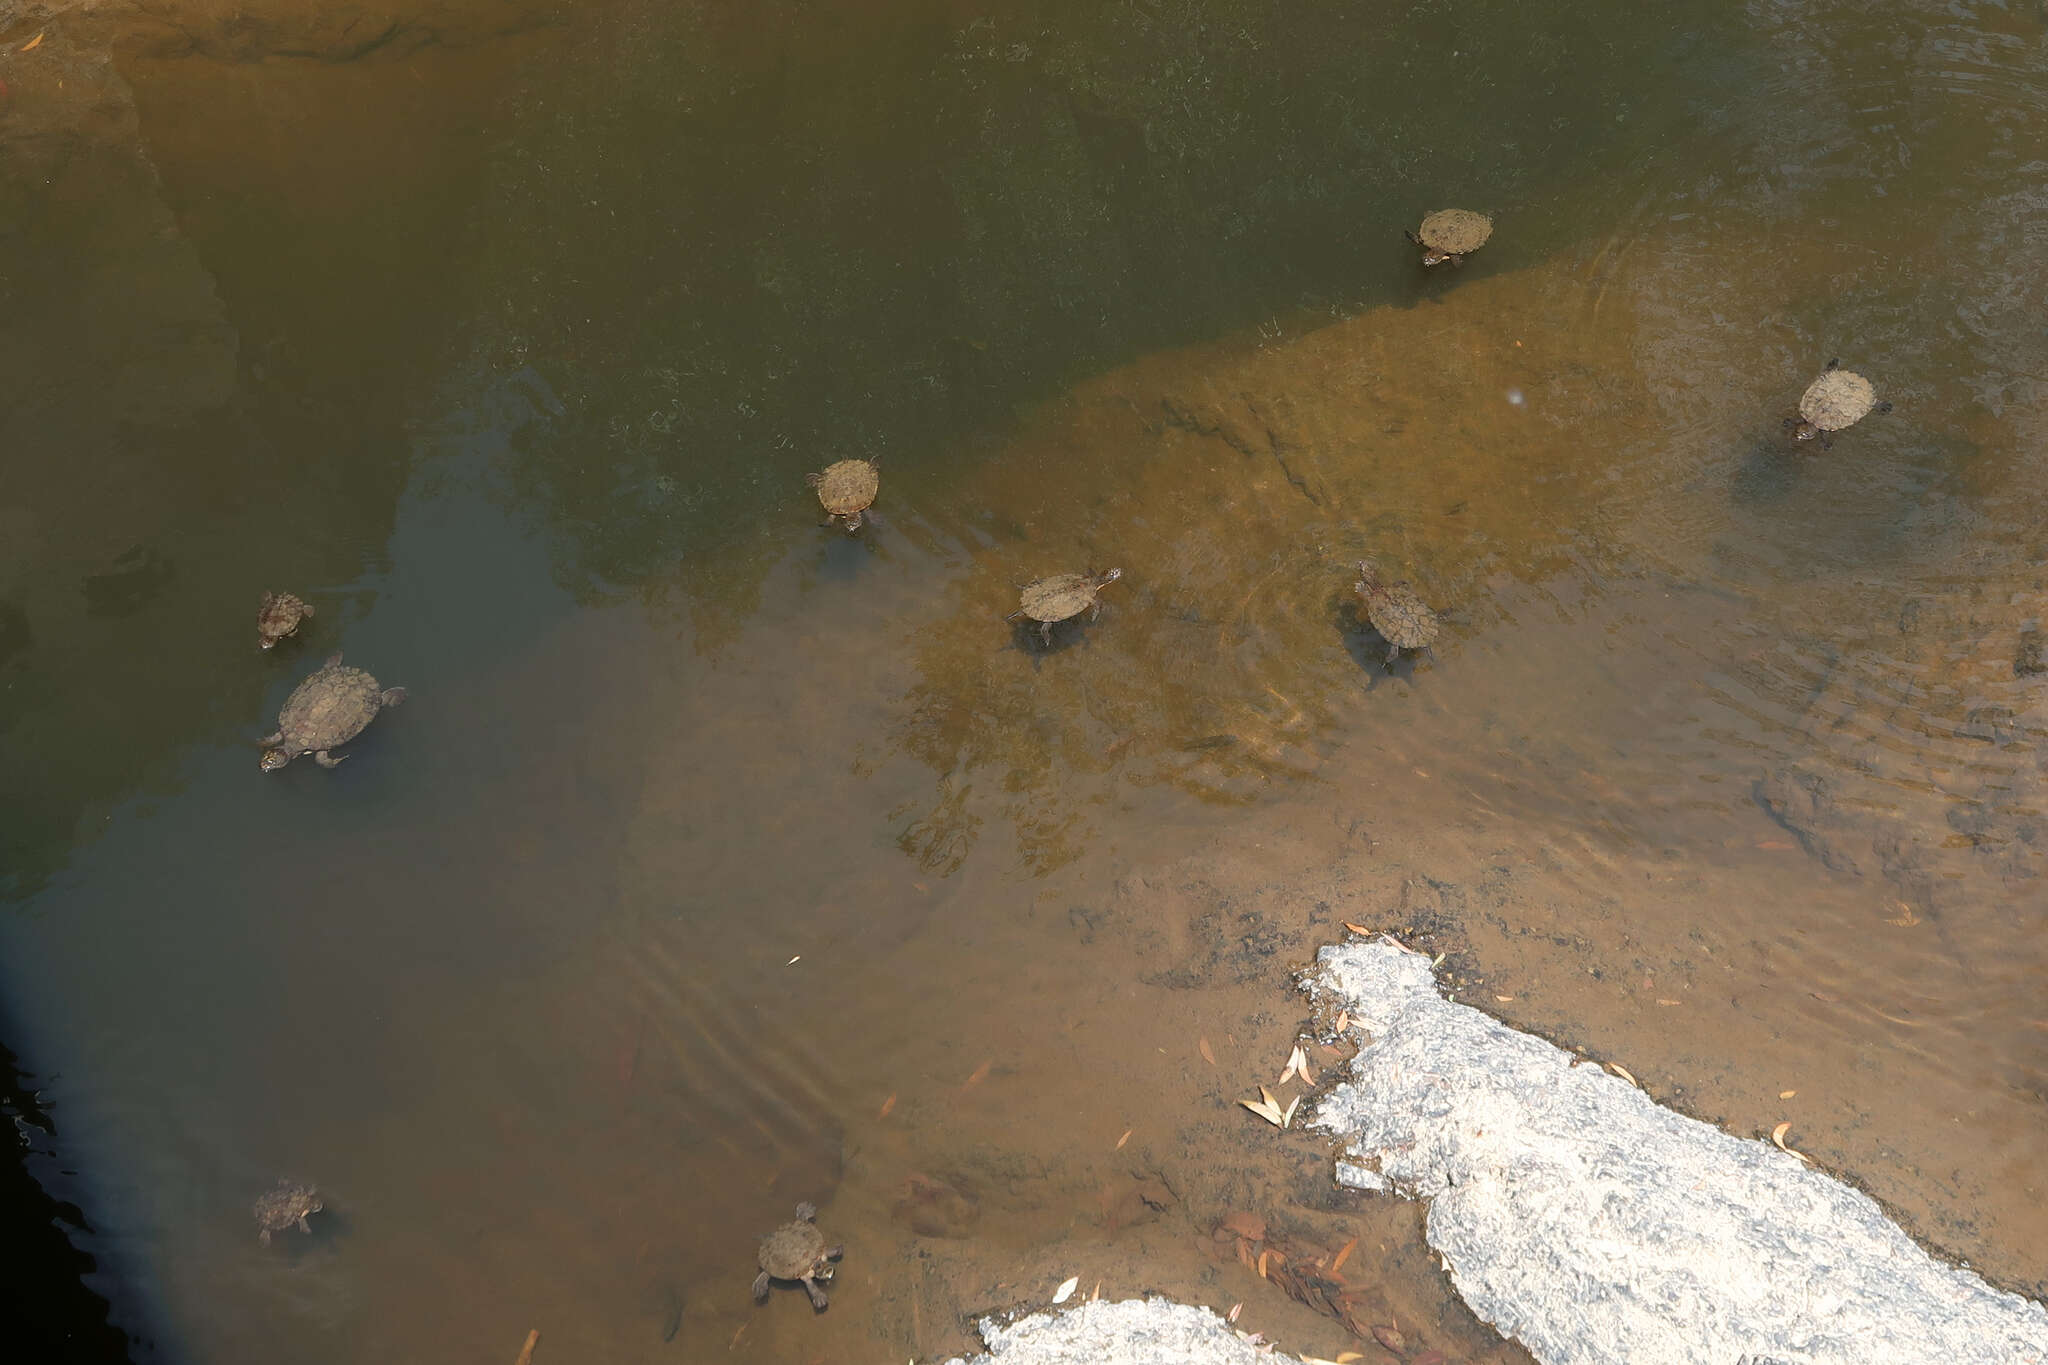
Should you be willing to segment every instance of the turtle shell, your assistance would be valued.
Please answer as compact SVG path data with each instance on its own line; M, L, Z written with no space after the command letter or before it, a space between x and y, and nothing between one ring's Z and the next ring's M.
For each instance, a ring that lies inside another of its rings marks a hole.
M1111 570L1102 575L1075 573L1056 574L1035 581L1022 589L1021 608L1023 614L1035 621L1048 624L1068 620L1095 605L1100 588L1121 575L1119 570Z
M291 593L266 592L260 598L258 623L259 647L268 650L281 640L294 633L303 620L315 614L313 608Z
M1473 211L1460 209L1444 209L1429 213L1422 221L1417 236L1426 248L1461 256L1477 249L1487 241L1492 231L1492 222L1487 216Z
M1435 613L1404 583L1386 584L1369 561L1361 563L1361 579L1355 588L1363 600L1368 620L1386 642L1404 649L1427 648L1439 634L1440 625Z
M305 1219L308 1214L321 1211L324 1205L314 1187L281 1179L276 1187L259 1197L254 1203L252 1210L265 1242L271 1233L286 1230Z
M865 510L873 503L879 489L879 472L875 465L867 460L855 458L835 462L813 478L821 504L831 515L846 517Z
M814 1222L798 1219L780 1226L762 1238L758 1250L759 1267L778 1279L797 1280L813 1274L826 1249L824 1239Z
M296 687L279 712L278 725L282 738L278 747L295 752L327 750L340 745L359 734L375 718L383 703L383 691L373 676L364 670L343 665L338 653Z
M1876 404L1874 387L1864 376L1846 370L1830 369L1821 374L1803 393L1799 406L1800 417L1821 431L1841 430L1853 424L1869 413Z

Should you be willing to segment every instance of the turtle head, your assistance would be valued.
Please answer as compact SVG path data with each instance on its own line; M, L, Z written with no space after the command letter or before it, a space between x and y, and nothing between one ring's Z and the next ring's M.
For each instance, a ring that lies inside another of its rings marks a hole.
M1378 585L1380 579L1380 573L1376 561L1368 558L1358 561L1358 568L1361 578L1360 589Z
M324 1207L324 1200L316 1193L309 1191L304 1197L304 1212L308 1214L323 1211Z
M1118 579L1122 576L1122 569L1113 566L1096 577L1095 584L1098 589Z
M260 769L265 772L275 771L289 764L296 754L281 746L266 749L260 759Z
M1422 265L1427 266L1433 266L1447 262L1455 262L1458 258L1452 253L1438 249L1425 247L1422 258Z
M1813 439L1821 434L1820 428L1810 421L1802 419L1797 422L1794 431L1795 440L1804 441Z

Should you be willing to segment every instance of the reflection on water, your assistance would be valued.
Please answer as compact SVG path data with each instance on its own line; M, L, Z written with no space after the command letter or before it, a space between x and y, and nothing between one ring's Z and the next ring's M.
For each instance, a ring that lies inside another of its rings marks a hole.
M1413 6L1396 15L1211 1L1063 7L1025 17L905 3L888 24L824 7L615 6L581 25L321 65L52 50L116 117L64 158L22 163L14 242L44 263L16 313L100 350L10 350L32 400L2 416L8 448L41 450L0 498L0 758L8 772L9 998L99 1199L100 1247L174 1360L510 1354L532 1326L564 1360L937 1353L1071 1274L1244 1310L1290 1346L1334 1357L1380 1321L1460 1360L1521 1360L1450 1302L1404 1209L1334 1191L1319 1141L1249 1123L1233 1101L1276 1073L1303 1016L1287 975L1348 921L1435 936L1477 1000L1630 1066L1656 1093L1743 1133L1796 1121L1798 1145L1870 1187L1931 1243L2036 1291L2048 1218L2009 1189L2039 1182L2047 717L2026 641L2041 628L2044 259L2037 20L2016 13L1762 4L1673 26L1624 7ZM332 648L413 690L341 770L255 774L251 744L295 682ZM753 1305L754 1239L807 1198L846 1253L825 1315L787 1294ZM1819 455L1788 446L1778 422L1835 353L1897 403ZM1235 1256L1252 1218L1296 1258L1360 1241L1349 1319L1277 1291ZM1349 585L1371 555L1444 614L1436 650L1388 668ZM1021 581L1117 564L1125 576L1047 648L1006 621ZM856 537L821 529L803 473L846 454L887 456L876 520ZM1420 273L1400 229L1450 202L1492 211L1497 235L1462 270ZM320 1183L315 1233L259 1248L246 1207L281 1174ZM261 589L298 590L320 613L269 657L248 641ZM119 333L66 301L140 286L179 324ZM57 77L13 65L13 118Z

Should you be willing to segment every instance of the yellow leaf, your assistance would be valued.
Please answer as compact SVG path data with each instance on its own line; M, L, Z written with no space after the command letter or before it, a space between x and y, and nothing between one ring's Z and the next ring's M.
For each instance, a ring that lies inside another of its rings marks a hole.
M1640 1088L1640 1084L1632 1074L1618 1063L1609 1062L1605 1065L1615 1074L1633 1086Z
M18 51L25 53L33 50L42 44L46 35L46 31L39 33Z
M1074 1292L1079 1284L1078 1275L1063 1281L1055 1291L1052 1297L1052 1302L1057 1305L1065 1302Z
M1331 1271L1339 1271L1357 1245L1359 1240L1355 1235L1338 1251L1330 1266Z
M1371 933L1366 927L1345 920L1342 925L1348 930L1356 934L1363 936L1367 936Z
M1215 1057L1206 1036L1199 1036L1198 1041L1198 1050L1201 1056L1212 1066L1217 1065Z
M897 1100L897 1095L893 1092L883 1102L878 1113L878 1118L886 1118L893 1109Z
M1120 1150L1127 1142L1135 1130L1127 1129L1118 1140L1116 1144L1116 1150Z
M1262 1250L1257 1258L1256 1271L1260 1278L1267 1278L1267 1270L1270 1252Z
M1779 1093L1779 1098L1784 1099L1789 1099L1795 1097L1798 1092L1795 1090L1784 1090Z

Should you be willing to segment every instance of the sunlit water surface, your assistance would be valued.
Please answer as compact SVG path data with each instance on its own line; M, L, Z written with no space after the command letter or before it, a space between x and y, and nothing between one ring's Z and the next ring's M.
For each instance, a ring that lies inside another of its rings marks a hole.
M101 82L99 134L57 133L55 79L9 66L16 203L6 248L41 271L11 285L16 344L0 586L11 1028L90 1184L96 1246L134 1329L172 1361L507 1359L537 1326L545 1359L894 1359L964 1348L974 1314L1043 1299L1061 1278L1229 1306L1291 1348L1335 1356L1381 1322L1456 1360L1524 1360L1457 1308L1420 1245L1416 1212L1335 1191L1322 1138L1267 1129L1233 1103L1273 1080L1308 1011L1289 976L1349 921L1426 938L1476 1003L1627 1066L1658 1096L1745 1134L1772 1129L1887 1201L1922 1239L2021 1290L2046 1290L2048 679L2039 675L2048 373L2048 24L2034 6L1748 4L1677 17L1641 7L1213 3L1039 8L611 5L564 24L329 63L52 50ZM334 649L410 692L338 769L258 774L252 741L302 674ZM805 1198L847 1253L822 1316L789 1291L753 1305L754 1239ZM1263 1217L1276 1250L1352 1254L1353 1320L1293 1302L1211 1231L1233 1212ZM1348 587L1372 554L1445 610L1439 648L1388 670ZM1778 420L1835 354L1895 404L1819 452L1791 448ZM1102 615L1040 646L1004 619L1024 578L1116 564ZM802 474L850 452L883 457L879 519L856 539L823 528ZM1452 202L1494 213L1496 237L1462 269L1421 273L1400 229ZM248 1202L281 1174L320 1182L315 1232L259 1247ZM301 591L320 613L272 656L254 650L253 601L265 586Z

